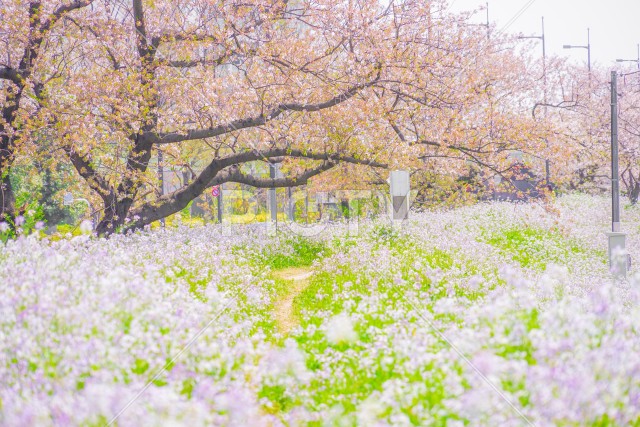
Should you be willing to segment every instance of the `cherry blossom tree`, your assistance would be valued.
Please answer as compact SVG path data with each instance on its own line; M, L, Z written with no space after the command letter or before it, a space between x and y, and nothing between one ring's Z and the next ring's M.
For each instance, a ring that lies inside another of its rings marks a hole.
M460 175L470 162L499 175L511 168L510 153L523 152L547 158L553 153L549 138L557 132L556 123L535 115L543 99L539 72L514 47L516 39L495 33L489 41L484 32L468 24L468 15L450 15L445 1L405 0L382 5L376 1L298 1L265 0L254 2L103 0L91 3L91 13L59 15L66 31L54 56L66 58L63 67L50 60L43 74L56 77L43 81L34 105L39 115L31 127L56 142L51 154L71 162L100 206L99 234L140 227L179 211L210 186L230 181L260 187L296 186L330 170L343 181L374 182L382 176L375 169L394 168L430 169L449 175ZM247 174L243 164L261 161L285 163L286 177L271 179ZM158 169L184 167L190 177L176 190L164 195Z
M397 137L385 116L392 113L398 101L410 102L412 85L425 85L417 78L423 73L431 74L428 83L439 96L448 97L451 91L441 82L451 73L447 68L473 46L466 46L452 16L431 20L436 7L445 8L442 2L408 1L383 7L377 2L304 2L266 1L248 5L236 1L220 4L203 1L161 2L148 3L137 0L105 2L101 19L75 20L83 38L92 39L75 69L70 69L63 83L51 89L62 102L49 110L59 127L57 136L78 172L101 199L104 213L97 232L110 233L130 221L128 227L139 227L179 211L211 185L232 181L262 187L299 185L342 162L378 167L389 166L392 152L399 160L412 151L398 150L392 142ZM209 147L193 180L170 194L158 193L157 174L151 166L160 157L166 165L195 143ZM258 161L282 161L284 157L295 164L288 169L297 173L277 180L244 175L238 165ZM455 102L442 99L436 103Z

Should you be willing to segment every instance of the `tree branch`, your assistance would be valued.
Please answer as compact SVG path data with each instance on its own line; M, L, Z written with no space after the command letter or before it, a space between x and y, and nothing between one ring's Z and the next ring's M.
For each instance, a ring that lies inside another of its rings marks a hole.
M61 18L68 13L75 10L80 9L87 6L91 4L95 0L78 0L68 4L58 7L42 25L41 24L40 31L43 33L49 31L52 26Z
M114 70L118 70L124 68L117 59L114 51L107 44L101 43L103 47L106 51L110 61L112 63ZM96 40L100 41L100 34L94 29L90 26L83 26L74 19L67 16L66 19L71 22L75 25L81 30L87 30L94 36Z
M166 66L176 68L192 68L201 65L205 66L212 65L220 65L224 63L230 56L226 54L224 54L219 57L215 59L208 59L202 58L191 60L166 60L158 61L158 65L162 66Z
M147 33L142 0L133 0L132 4L133 6L134 19L135 31L136 29L137 48L140 58L147 58L150 51L150 47L149 42L147 38Z
M320 153L295 149L274 148L269 150L261 151L253 150L234 154L214 160L220 170L232 165L254 161L263 160L267 161L279 158L289 157L338 162L343 162L379 168L387 168L389 165L373 160L359 159L355 156L335 153ZM283 159L277 159L279 162Z
M8 80L16 84L16 85L20 85L20 78L19 73L15 69L8 67L0 67L0 79L7 80Z
M149 132L142 135L142 138L154 144L166 144L215 137L243 129L251 128L263 125L279 116L284 112L288 111L305 112L315 112L335 106L350 99L363 89L375 85L379 79L380 73L376 78L369 82L354 86L342 93L326 101L312 104L292 103L285 103L279 105L266 114L262 114L254 117L236 120L229 123L205 129L190 130L183 134L174 132L170 133L157 133Z
M218 183L227 182L238 182L263 188L304 185L298 181L304 181L342 162L346 162L374 167L386 168L387 165L371 160L363 160L351 155L305 152L301 150L289 150L281 148L261 151L249 151L235 154L219 159L215 159L189 184L171 193L143 205L132 213L140 217L138 223L143 225L172 214L184 208L192 200L201 194L207 188ZM304 158L315 160L322 160L323 164L317 168L308 170L293 178L271 179L263 179L246 176L235 170L237 165L253 161L264 160L282 156Z
M64 149L78 173L84 178L92 190L96 191L105 202L106 203L115 197L113 188L111 186L95 169L91 163L90 159L86 158L76 151L71 147L67 146Z
M259 178L244 174L236 167L231 168L224 172L220 173L211 181L210 185L218 185L227 182L232 182L249 185L258 188L271 188L294 187L301 186L307 184L309 179L336 166L339 163L332 161L324 161L321 165L315 168L305 170L304 172L293 177L271 178Z

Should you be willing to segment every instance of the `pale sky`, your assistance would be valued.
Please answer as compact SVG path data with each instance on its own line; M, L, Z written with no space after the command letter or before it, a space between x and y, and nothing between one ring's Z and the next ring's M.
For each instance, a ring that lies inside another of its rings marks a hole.
M615 66L617 58L636 60L638 58L637 45L640 41L640 0L488 0L490 21L498 31L538 36L541 32L541 16L545 18L545 34L547 55L556 54L566 56L577 62L587 64L587 49L563 49L563 44L576 45L587 45L587 27L591 32L591 63L609 69ZM451 11L472 10L485 5L486 0L449 0ZM486 22L486 13L481 10L471 21L479 23ZM509 23L526 5L530 5L519 17L506 28ZM628 66L636 66L633 62Z

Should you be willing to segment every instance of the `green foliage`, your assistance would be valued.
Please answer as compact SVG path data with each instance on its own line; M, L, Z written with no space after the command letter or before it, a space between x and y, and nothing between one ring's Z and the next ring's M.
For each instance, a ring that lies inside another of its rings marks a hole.
M293 405L293 399L286 394L287 390L285 386L277 384L272 385L263 385L258 394L259 397L268 399L271 403L271 412L275 413L289 410Z
M82 234L82 233L79 227L74 225L66 224L60 224L56 226L56 231L62 235L70 234L72 236L78 236Z
M11 218L7 218L0 222L5 222L9 227L4 231L0 230L0 242L4 243L9 239L14 238L19 234L30 234L36 230L39 222L43 222L44 217L42 207L38 205L32 207L25 212L18 212L19 215L14 222Z
M563 263L570 254L578 254L586 252L577 243L556 232L547 230L523 227L515 228L500 231L484 236L481 240L499 249L501 253L510 255L513 260L517 262L523 267L541 271L545 269L548 263Z
M254 258L259 264L268 266L272 269L281 269L291 267L298 267L309 266L322 254L327 254L328 250L327 245L322 241L297 235L278 239L274 245L266 246L260 253L256 254Z
M193 202L194 201L190 201L180 212L181 216L183 219L187 219L191 218L191 209Z
M182 388L180 392L180 393L188 399L192 398L193 392L197 383L195 379L193 378L188 378L182 381Z
M11 180L16 194L16 207L20 215L30 211L37 211L35 222L44 221L50 224L73 223L77 215L86 207L82 205L70 207L61 204L60 194L69 187L64 178L69 172L63 164L52 167L37 162L29 165L15 165L11 170Z
M134 374L139 375L141 375L145 373L149 368L149 364L146 360L137 358L139 359L135 359L134 365L131 370Z
M244 215L248 213L249 211L250 205L249 201L241 198L236 198L234 199L233 199L231 204L232 212L235 215Z

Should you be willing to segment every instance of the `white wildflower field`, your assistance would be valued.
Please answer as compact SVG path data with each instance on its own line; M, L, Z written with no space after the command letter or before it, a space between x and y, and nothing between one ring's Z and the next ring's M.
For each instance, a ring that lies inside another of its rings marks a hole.
M632 270L628 280L614 280L608 268L605 233L609 228L610 202L605 198L571 194L548 204L487 203L448 211L414 213L399 230L382 220L329 226L313 237L284 232L269 237L264 228L232 225L183 226L102 239L86 236L53 242L33 234L0 245L0 424L10 426L142 426L181 425L190 426L640 426L640 285ZM627 247L635 261L640 259L640 208L628 206L623 211L623 230L629 233Z

